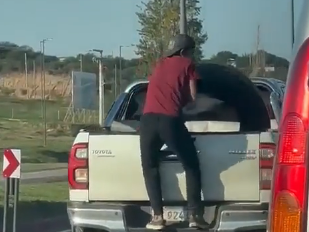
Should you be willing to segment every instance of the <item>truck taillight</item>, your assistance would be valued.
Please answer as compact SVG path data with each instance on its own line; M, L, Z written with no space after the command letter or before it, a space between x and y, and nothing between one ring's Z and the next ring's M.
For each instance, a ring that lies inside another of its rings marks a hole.
M70 152L68 166L68 180L70 188L75 189L87 189L88 187L88 144L86 143L79 143L73 145Z
M302 120L299 117L295 116L290 116L285 122L284 127L284 131L281 136L281 146L279 146L279 163L284 164L303 164L305 161L305 154L306 138L306 134Z
M261 143L260 146L259 154L260 156L260 189L263 190L270 190L271 186L272 174L273 162L275 151L275 144L265 143Z
M280 131L274 176L272 197L271 202L270 209L269 232L300 232L304 230L302 222L306 205L305 189L306 183L306 175L307 169L305 163L305 142L307 139L306 131L302 120L299 116L290 114L285 117L281 127Z

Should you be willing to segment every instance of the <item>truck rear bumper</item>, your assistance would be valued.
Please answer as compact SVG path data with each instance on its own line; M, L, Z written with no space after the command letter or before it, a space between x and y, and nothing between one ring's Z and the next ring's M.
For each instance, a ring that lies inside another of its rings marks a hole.
M97 229L112 232L121 232L128 231L137 232L146 231L145 226L150 217L149 207L145 206L129 205L127 204L91 203L69 202L67 209L70 222L73 227L77 227ZM216 214L211 224L212 229L210 231L226 232L239 231L252 231L250 230L266 231L266 227L268 204L250 204L238 203L236 204L225 204L216 208L215 213ZM185 228L187 227L174 224L169 227L174 230L184 232L189 231L193 231L193 229Z

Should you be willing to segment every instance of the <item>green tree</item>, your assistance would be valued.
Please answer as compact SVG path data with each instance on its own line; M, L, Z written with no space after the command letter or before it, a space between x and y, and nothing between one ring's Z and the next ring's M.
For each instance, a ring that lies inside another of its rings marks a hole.
M40 52L35 51L27 45L19 46L10 42L0 42L0 76L7 73L15 72L24 73L25 69L25 53L27 54L28 64L28 71L31 73L34 67L33 62L35 64L37 75L39 75L41 63L41 56ZM68 57L58 57L45 54L45 71L52 75L70 75L72 71L80 71L80 55ZM147 74L147 64L145 59L137 58L129 60L122 58L122 79L122 89L124 89L126 85L137 79L144 79ZM236 59L237 68L239 68L247 74L252 73L252 68L249 63L251 54L246 54L238 55L229 51L222 51L214 55L209 59L204 59L199 62L226 64L227 59L232 58ZM265 65L274 67L276 72L268 72L266 76L275 78L285 80L289 63L286 59L264 51L265 53ZM105 67L104 71L106 82L113 83L115 79L115 73L119 78L119 70L115 70L119 63L119 57L106 56L102 59ZM90 54L83 54L83 71L87 72L94 73L98 76L98 64L93 62L94 54L88 53ZM178 29L178 22L176 19L173 28L177 31ZM179 17L176 11L175 17ZM170 13L170 18L164 19L166 20L172 18ZM154 55L155 59L159 57ZM112 91L111 87L108 88Z
M141 28L139 31L140 39L139 43L137 46L137 55L140 55L145 62L147 62L149 66L155 61L162 56L166 48L171 37L179 33L179 0L151 0L146 3L142 2L142 6L138 6L140 12L136 12ZM196 44L196 60L200 61L203 57L201 46L207 41L207 34L203 32L202 22L199 18L200 13L199 0L189 0L187 6L188 34L195 38Z

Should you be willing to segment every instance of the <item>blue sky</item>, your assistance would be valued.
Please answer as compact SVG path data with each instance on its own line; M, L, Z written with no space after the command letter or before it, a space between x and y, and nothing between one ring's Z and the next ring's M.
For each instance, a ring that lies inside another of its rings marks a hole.
M140 4L142 0L0 0L1 11L0 16L0 41L9 41L21 45L28 45L39 51L39 41L48 37L54 38L46 46L46 53L61 56L68 56L86 52L93 48L102 48L106 55L118 55L119 45L128 45L137 43L139 38L137 31L139 27L135 13L137 9L136 5ZM209 39L203 48L204 56L209 57L219 51L228 50L240 54L253 51L256 38L257 25L260 24L261 32L261 48L280 56L289 58L291 51L290 18L290 0L201 0L201 17L204 21L203 25L209 36ZM128 58L134 57L134 47L123 48L123 55ZM303 0L296 0L296 20Z

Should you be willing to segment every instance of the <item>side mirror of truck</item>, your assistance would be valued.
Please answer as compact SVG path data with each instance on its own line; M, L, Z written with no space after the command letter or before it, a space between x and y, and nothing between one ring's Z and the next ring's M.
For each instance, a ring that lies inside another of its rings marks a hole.
M272 92L270 96L270 103L275 116L275 118L279 126L281 116L282 102L280 99L278 94L274 92Z

